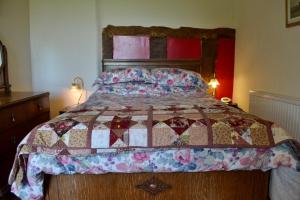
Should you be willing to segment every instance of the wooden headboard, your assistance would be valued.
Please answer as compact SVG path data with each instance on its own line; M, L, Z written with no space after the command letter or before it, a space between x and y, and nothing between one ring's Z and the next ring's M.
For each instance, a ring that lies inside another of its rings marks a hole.
M235 39L235 30L228 28L206 29L183 27L177 28L159 27L155 26L151 27L131 26L114 26L110 25L103 29L102 36L102 62L104 71L117 67L138 66L142 66L151 68L156 67L175 67L197 71L208 81L213 75L215 71L215 65L217 54L217 46L219 38L228 38ZM145 35L150 37L150 59L144 59L140 60L134 59L113 59L113 36L117 35L130 36L140 36ZM185 38L201 38L201 46L202 50L201 59L195 60L188 59L172 60L167 60L167 41L168 37Z

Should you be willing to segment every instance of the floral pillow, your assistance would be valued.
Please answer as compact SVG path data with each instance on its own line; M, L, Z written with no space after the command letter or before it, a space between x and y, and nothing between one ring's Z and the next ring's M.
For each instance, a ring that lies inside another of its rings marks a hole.
M96 92L100 94L115 94L123 96L132 95L140 95L153 96L174 95L188 95L198 93L204 93L205 91L198 87L190 86L173 86L154 84L150 84L138 82L128 82L126 83L119 83L107 85L104 85L100 86Z
M118 83L133 82L138 82L151 83L151 75L150 71L145 68L135 67L131 67L129 68L119 68L104 72L101 73L94 83L94 85L106 85Z
M176 95L185 96L198 93L200 94L201 92L202 94L206 93L206 89L198 88L200 87L190 86L174 86L164 85L156 84L155 88L155 92L160 95L171 95L169 94Z
M176 68L156 68L151 71L151 74L152 82L158 83L156 84L161 85L165 85L178 87L198 87L203 89L207 89L208 87L204 80L202 78L200 74L192 71Z
M156 93L155 86L154 84L150 84L138 82L126 82L124 83L119 83L107 85L104 85L100 86L96 92L102 94L114 94L126 96L129 95L158 95L160 94Z

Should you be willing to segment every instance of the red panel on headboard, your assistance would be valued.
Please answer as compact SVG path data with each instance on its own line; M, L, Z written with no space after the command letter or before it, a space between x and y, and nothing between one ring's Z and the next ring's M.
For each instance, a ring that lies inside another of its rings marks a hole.
M167 58L170 59L200 59L201 57L202 50L201 47L201 39L197 38L179 38L169 37L167 43Z
M223 38L218 40L218 46L217 53L216 66L215 70L216 76L220 84L217 89L216 94L216 98L221 99L219 98L226 97L232 98L233 90L234 67L234 65L235 39L227 39Z
M113 58L116 59L149 59L150 57L150 43L149 36L113 36Z

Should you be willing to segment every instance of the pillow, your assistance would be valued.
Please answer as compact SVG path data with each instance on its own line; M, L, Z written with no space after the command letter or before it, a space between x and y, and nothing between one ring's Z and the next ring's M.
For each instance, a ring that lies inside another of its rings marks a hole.
M151 75L150 71L145 68L135 67L131 67L129 68L119 68L104 72L101 73L94 83L94 85L106 85L118 83L133 82L140 82L151 83Z
M200 74L192 71L182 69L174 68L156 68L151 71L151 76L152 82L154 82L158 84L159 85L165 85L178 87L189 87L193 86L194 87L198 87L202 89L207 89L208 87L204 80L202 78Z
M138 82L128 82L126 83L119 83L107 85L104 85L100 86L96 92L100 94L115 94L123 96L132 95L158 96L167 95L180 95L180 96L184 95L184 96L197 93L202 93L206 92L198 87L192 86L171 86L165 85L153 84Z
M201 94L206 93L206 89L198 88L200 87L190 86L174 86L164 85L156 84L155 89L156 93L160 95L171 95L169 94L176 95L185 96L198 93L198 94L203 93Z
M102 94L115 94L124 96L131 95L158 95L155 90L155 86L154 84L150 84L139 82L126 82L122 83L119 83L107 85L104 85L100 86L96 92Z

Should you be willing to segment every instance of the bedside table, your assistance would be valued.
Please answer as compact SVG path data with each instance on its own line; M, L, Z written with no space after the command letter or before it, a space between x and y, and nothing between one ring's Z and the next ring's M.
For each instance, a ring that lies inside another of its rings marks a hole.
M238 109L242 111L242 109L240 107L239 108L237 103L231 103L233 102L226 104L227 105Z
M227 105L235 108L239 108L237 103L231 103L233 102L227 104Z
M77 106L78 105L70 105L72 106L67 106L59 110L59 115L63 114L69 111Z

